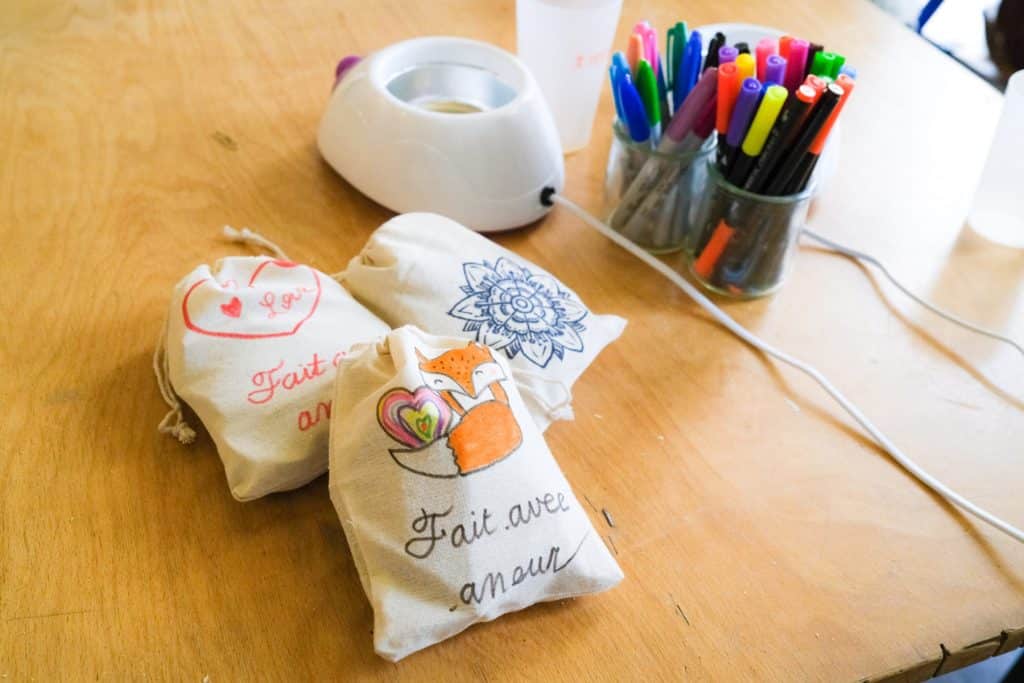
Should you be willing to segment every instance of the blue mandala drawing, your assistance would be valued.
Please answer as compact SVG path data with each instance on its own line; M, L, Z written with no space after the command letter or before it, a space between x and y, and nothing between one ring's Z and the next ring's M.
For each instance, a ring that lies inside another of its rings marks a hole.
M466 296L456 303L447 313L465 322L462 330L475 333L477 341L494 349L504 350L510 360L520 354L539 367L544 368L554 358L562 360L566 351L583 352L584 345L581 335L586 329L582 322L589 312L572 293L562 288L554 278L545 274L536 274L503 257L492 263L487 261L463 263L466 284L460 288Z

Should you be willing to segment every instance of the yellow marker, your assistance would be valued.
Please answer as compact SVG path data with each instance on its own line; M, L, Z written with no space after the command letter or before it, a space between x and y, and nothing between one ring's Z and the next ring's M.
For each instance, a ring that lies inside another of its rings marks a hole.
M737 56L735 62L737 66L739 78L739 82L741 82L747 78L755 77L756 65L756 60L751 54L744 53Z
M767 138L788 96L788 91L784 86L773 85L767 88L742 144L743 153L753 158L760 154Z

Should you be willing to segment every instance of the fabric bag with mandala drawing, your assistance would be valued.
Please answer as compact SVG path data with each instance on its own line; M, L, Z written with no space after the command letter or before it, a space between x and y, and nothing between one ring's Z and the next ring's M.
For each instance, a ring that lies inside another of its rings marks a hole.
M166 325L153 362L162 394L172 408L160 428L187 443L194 439L194 432L184 421L178 397L190 405L215 442L233 497L243 501L304 485L328 469L328 438L333 382L337 366L353 344L382 338L390 328L355 300L334 279L312 268L275 257L228 257L213 266L201 265L178 283L172 295Z
M338 367L330 439L330 495L343 526L365 592L374 611L374 643L377 654L393 661L457 634L472 625L536 603L606 590L621 581L622 573L569 486L521 398L504 354L463 337L435 337L408 325L391 332L385 341L354 350Z
M393 327L409 323L435 334L469 337L496 350L509 360L524 394L524 400L542 431L552 420L572 415L553 407L566 399L569 389L605 346L616 339L624 329L625 319L611 315L597 315L588 310L575 293L550 274L503 247L449 219L434 214L410 213L393 218L375 231L359 255L353 258L340 278L353 295Z

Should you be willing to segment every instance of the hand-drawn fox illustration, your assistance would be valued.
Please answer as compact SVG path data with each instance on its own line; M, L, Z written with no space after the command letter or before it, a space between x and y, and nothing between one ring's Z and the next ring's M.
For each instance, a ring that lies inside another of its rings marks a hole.
M506 378L503 369L495 360L490 349L476 342L470 342L466 347L448 351L430 360L416 349L420 370L426 386L439 394L459 417L458 424L450 431L448 444L455 456L456 464L461 474L467 474L487 467L512 454L522 443L522 433L509 404L509 399L501 383Z
M507 381L503 367L496 361L491 349L471 341L466 347L450 350L434 358L428 358L416 348L418 365L424 384L410 389L395 386L380 397L377 407L378 422L388 435L404 447L388 449L396 464L412 472L433 478L450 478L467 475L485 469L514 453L522 443L522 432L509 404L509 399L502 382Z

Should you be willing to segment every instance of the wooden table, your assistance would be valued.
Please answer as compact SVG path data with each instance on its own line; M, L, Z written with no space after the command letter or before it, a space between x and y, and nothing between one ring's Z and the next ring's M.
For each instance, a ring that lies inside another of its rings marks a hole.
M151 356L172 285L194 266L240 250L216 237L223 223L260 229L298 258L327 270L340 268L390 213L359 195L320 160L313 140L337 59L424 33L473 36L514 50L513 2L369 2L72 3L6 2L0 10L0 304L2 315L0 391L0 675L9 680L98 679L248 680L506 678L851 680L866 677L918 680L1018 646L1024 639L1024 548L956 512L901 471L809 381L766 360L719 328L667 283L562 210L499 241L557 274L594 308L629 317L626 334L602 354L576 386L576 421L552 426L548 443L626 572L625 582L608 594L535 607L479 627L394 665L373 655L370 612L322 478L304 489L241 505L231 498L209 437L186 449L154 429L164 410L151 374ZM690 26L728 19L780 25L843 51L860 71L858 90L847 111L839 174L812 214L820 232L875 253L917 290L955 311L1024 339L1024 254L990 246L961 227L1001 101L995 91L863 1L735 3L697 0L686 4ZM927 469L969 497L1018 524L1024 523L1024 358L925 314L868 271L840 258L806 248L790 283L771 300L726 305L741 322L825 371ZM590 147L567 159L567 196L598 209L612 107L605 91ZM616 45L641 16L663 27L676 18L678 3L626 1ZM596 512L612 512L614 529Z

